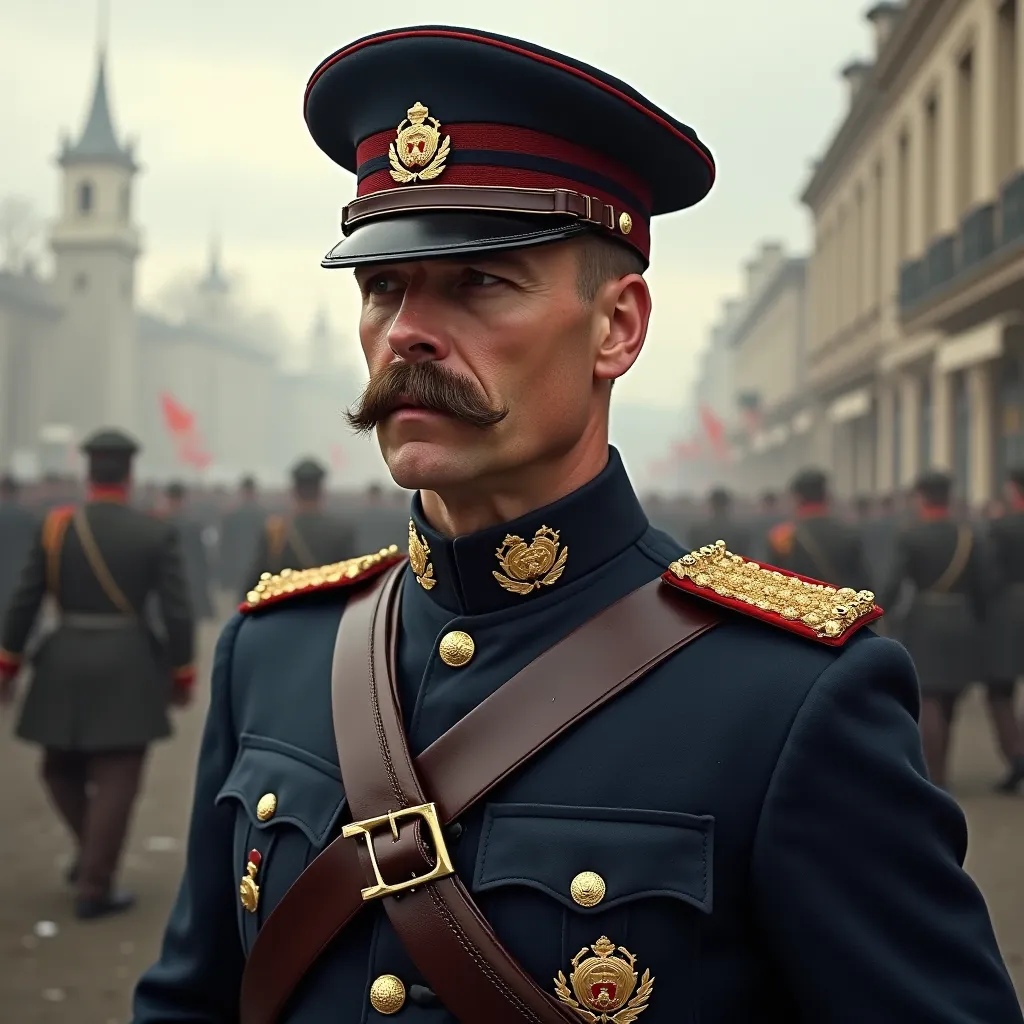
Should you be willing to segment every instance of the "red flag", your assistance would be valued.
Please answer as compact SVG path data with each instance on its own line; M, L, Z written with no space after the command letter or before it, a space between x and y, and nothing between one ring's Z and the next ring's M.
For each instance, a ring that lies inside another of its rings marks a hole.
M180 404L167 391L160 394L160 400L166 426L169 432L174 436L178 436L190 433L194 428L194 415L186 408Z
M700 416L705 435L714 453L718 458L727 459L730 454L730 449L726 434L725 425L705 403L700 406Z
M165 424L175 444L177 458L181 462L201 470L206 468L213 461L204 444L196 426L194 414L167 392L162 392L160 398Z

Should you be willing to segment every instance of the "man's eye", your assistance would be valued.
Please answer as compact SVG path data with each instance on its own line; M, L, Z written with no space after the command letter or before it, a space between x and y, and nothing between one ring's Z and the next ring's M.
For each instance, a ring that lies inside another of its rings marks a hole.
M381 295L394 291L398 286L397 281L393 278L386 275L382 275L369 279L367 286L367 294Z
M466 273L465 283L474 287L489 286L500 283L502 279L494 275L478 270L471 270Z

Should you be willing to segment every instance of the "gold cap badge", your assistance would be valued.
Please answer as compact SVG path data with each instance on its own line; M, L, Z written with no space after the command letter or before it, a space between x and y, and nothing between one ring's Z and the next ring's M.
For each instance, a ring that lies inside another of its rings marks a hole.
M430 548L425 538L420 536L415 527L414 521L409 519L408 550L410 566L418 583L427 591L431 590L437 583L432 565L429 560Z
M407 112L407 118L398 124L396 138L389 148L389 157L392 178L402 184L436 179L444 170L446 159L450 150L450 135L441 140L439 120L429 116L429 109L417 101Z
M528 594L542 586L549 586L557 581L564 572L568 551L567 546L560 549L559 532L543 525L537 531L533 540L528 544L518 535L506 535L503 543L495 552L503 572L492 571L494 577L505 590L522 595Z
M555 980L555 992L559 1000L591 1024L631 1024L646 1009L654 984L649 970L645 970L637 989L638 976L635 968L636 957L623 947L618 947L603 935L593 946L581 949L571 962L573 968L568 980L561 970ZM585 956L589 952L593 952L593 956Z

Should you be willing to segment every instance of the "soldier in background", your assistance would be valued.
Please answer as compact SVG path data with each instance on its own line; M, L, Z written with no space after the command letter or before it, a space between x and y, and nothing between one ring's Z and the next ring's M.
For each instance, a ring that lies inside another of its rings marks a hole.
M957 700L971 683L983 677L985 670L982 626L991 582L981 541L974 527L951 517L950 505L952 481L948 474L929 471L918 480L915 489L916 522L905 529L898 537L892 573L882 592L882 607L894 605L903 587L909 584L915 592L905 620L900 627L900 636L917 665L922 697L920 723L926 761L932 781L945 788L950 736Z
M354 516L355 537L354 550L369 552L376 551L394 544L403 545L406 539L408 530L408 512L404 504L400 507L391 502L380 484L374 482L366 490L364 502L357 509Z
M7 474L0 478L0 615L4 610L16 584L31 547L33 536L37 527L37 519L19 500L20 487L12 475Z
M252 476L246 476L240 481L237 505L222 518L219 533L219 564L221 585L232 594L249 585L248 574L253 564L259 543L260 536L266 521L266 512L259 503L256 482Z
M757 510L752 514L749 525L750 541L749 557L759 561L769 561L769 551L767 539L770 531L780 523L784 517L779 502L778 496L774 490L768 489L761 494Z
M47 591L59 608L59 624L32 657L34 673L17 728L19 737L44 747L43 778L52 801L76 840L77 856L67 879L77 888L76 915L85 920L123 911L133 905L133 896L116 890L113 883L150 742L169 735L168 703L187 704L194 684L193 623L176 531L170 526L127 505L135 441L116 430L94 434L83 446L89 465L89 490L85 504L51 509L36 535L27 562L4 619L0 652L0 703L10 703L28 637ZM149 595L156 594L166 632L166 642L161 644L143 622L142 610Z
M733 499L731 494L726 488L718 487L710 491L707 500L708 516L692 524L686 537L687 545L692 548L698 548L705 545L713 545L720 539L725 540L729 548L738 553L748 554L749 550L749 534L746 526L740 524L733 516Z
M1005 513L989 522L989 541L991 548L994 590L990 606L986 648L989 656L986 686L987 701L1000 749L1009 766L1009 773L996 786L997 792L1014 793L1024 784L1024 732L1017 718L1015 706L1016 681L1024 674L1024 466L1011 471L1006 487Z
M258 581L263 572L277 573L286 568L295 569L311 568L353 557L356 551L353 530L347 522L326 512L323 507L326 470L316 459L306 458L297 463L292 470L293 510L291 514L270 516L265 522L257 544L256 557L243 585L246 592Z
M792 483L791 490L795 503L795 518L779 523L769 531L767 561L781 568L842 587L864 590L871 588L871 576L866 563L862 541L858 530L831 514L826 473L816 469L807 469L798 474Z
M210 562L205 541L203 524L190 516L186 507L188 493L184 483L176 481L169 483L165 489L162 517L177 530L194 617L197 621L214 619L214 609L210 591L211 579Z

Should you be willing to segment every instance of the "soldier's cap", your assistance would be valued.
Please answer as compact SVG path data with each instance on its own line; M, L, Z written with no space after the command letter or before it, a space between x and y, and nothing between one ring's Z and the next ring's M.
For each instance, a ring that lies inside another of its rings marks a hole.
M291 470L291 475L294 482L318 482L326 476L326 470L322 464L313 458L304 458L296 463Z
M953 479L950 474L939 470L930 470L921 474L915 482L913 490L927 502L933 504L943 505L949 502L953 484Z
M140 449L138 444L131 436L124 432L113 428L106 428L97 431L85 439L81 446L81 451L88 455L108 454L121 455L128 457L135 455Z
M467 28L424 26L383 31L355 41L323 61L310 78L305 94L305 120L315 142L332 160L357 176L357 196L341 212L342 239L321 262L324 267L343 267L518 248L594 232L631 246L647 263L650 255L650 217L691 207L709 192L715 176L714 158L692 130L621 81L587 64L528 42Z

